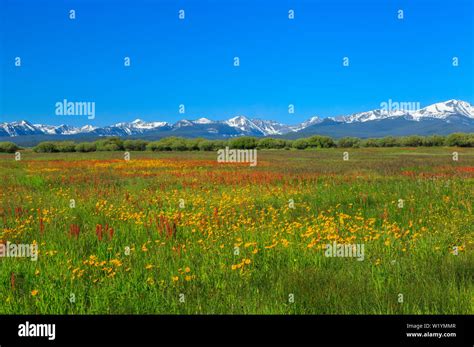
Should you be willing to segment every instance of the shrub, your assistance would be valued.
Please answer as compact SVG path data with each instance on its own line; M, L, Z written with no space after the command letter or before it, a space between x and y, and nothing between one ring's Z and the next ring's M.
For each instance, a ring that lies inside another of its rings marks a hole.
M56 143L52 142L42 142L35 146L33 149L34 152L43 153L49 153L58 152L58 149Z
M146 150L148 142L143 140L125 140L123 143L124 150L135 151L142 151Z
M179 138L175 138L171 143L171 150L176 151L183 151L187 150L187 143L185 139Z
M20 147L14 143L10 142L0 142L0 152L11 153L13 153L17 151Z
M257 147L261 149L279 149L284 148L288 145L287 141L280 139L268 138L258 139Z
M308 148L309 145L307 139L302 138L294 141L292 145L293 145L293 148L300 149L304 149Z
M58 142L55 144L58 152L75 152L75 149L76 145L74 142L70 141L64 141L62 142Z
M96 150L96 144L94 143L86 142L82 142L84 143L80 143L75 146L75 150L78 152L95 152Z
M215 149L223 149L227 146L229 146L228 141L222 140L216 140L212 141Z
M170 137L168 138L163 138L158 141L153 142L149 144L148 144L147 148L148 150L157 151L169 151L173 150L174 145L172 144L179 138L174 137Z
M448 136L447 136L445 144L448 146L469 147L473 147L474 145L474 134L455 133Z
M337 142L337 146L343 148L349 148L353 147L355 148L360 147L361 143L361 141L359 138L351 137L346 137L339 139L339 141Z
M103 140L99 140L95 142L97 151L115 151L122 150L124 149L123 145L123 141L120 138L114 137L110 138L104 139Z
M397 147L402 145L402 142L398 139L392 136L388 136L380 139L376 139L376 141L378 145L378 147Z
M228 145L230 148L237 149L253 149L257 147L257 139L252 137L238 137L240 138L235 138L228 141Z
M364 147L380 147L380 146L379 142L375 139L369 138L370 139L366 139L362 141L361 142L361 146Z
M191 151L200 150L199 145L202 141L204 141L206 140L202 138L198 138L196 139L190 139L186 140L187 150L193 150Z
M200 142L199 142L198 146L200 151L210 151L215 150L215 146L214 141L205 140Z
M158 145L158 141L153 141L155 142L149 142L146 147L146 150L151 151L157 151Z
M414 136L410 136L401 138L401 143L403 146L414 147L422 146L423 144L423 138L424 137L412 135Z
M445 143L445 138L444 136L434 135L432 136L427 136L423 138L423 146L443 146Z
M311 137L307 139L308 147L317 148L328 148L335 147L335 144L331 137L323 136L316 135Z

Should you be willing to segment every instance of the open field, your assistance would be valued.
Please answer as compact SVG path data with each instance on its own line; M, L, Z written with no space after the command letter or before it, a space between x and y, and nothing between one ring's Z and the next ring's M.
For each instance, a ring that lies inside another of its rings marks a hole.
M62 153L40 154L22 150L22 160L14 161L14 154L0 154L0 240L4 243L39 244L38 261L27 258L0 258L0 313L174 313L352 314L474 314L474 261L473 257L474 225L474 148L436 148L385 148L258 151L258 165L218 163L216 152L131 152L131 161L124 161L122 152ZM364 244L364 257L325 257L325 244ZM458 162L451 159L454 151L460 153ZM344 151L349 152L349 161L342 160Z

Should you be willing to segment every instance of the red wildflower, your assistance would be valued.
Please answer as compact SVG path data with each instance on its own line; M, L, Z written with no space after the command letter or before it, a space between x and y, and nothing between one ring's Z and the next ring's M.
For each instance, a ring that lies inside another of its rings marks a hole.
M70 234L71 236L75 236L76 238L77 239L78 239L80 231L79 225L75 224L71 224L70 227Z
M96 234L100 242L102 239L102 225L98 224L96 226Z

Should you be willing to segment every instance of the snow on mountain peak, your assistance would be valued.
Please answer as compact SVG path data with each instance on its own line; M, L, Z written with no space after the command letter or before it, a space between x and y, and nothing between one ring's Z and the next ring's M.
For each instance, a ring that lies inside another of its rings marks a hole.
M94 127L90 125L86 125L80 128L81 132L90 132L95 130L96 129L98 128L96 127Z
M162 127L167 125L169 123L165 122L146 122L138 119L132 123L135 129L153 129Z
M129 123L123 122L115 124L111 127L123 128L126 132L132 132L132 130L148 130L158 128L164 126L168 124L167 122L146 122L140 119L135 119L134 121Z
M251 120L244 116L236 116L225 121L224 123L234 128L238 129L244 133L254 133L256 132L261 134L265 134L265 131L253 123Z
M251 122L257 126L263 133L265 135L279 135L287 133L291 131L291 129L289 126L276 121L268 120L264 120L257 118L251 120Z
M424 118L428 118L445 119L450 116L454 115L463 116L470 118L474 118L473 107L467 102L452 99L450 100L430 105L426 107L419 109L419 107L414 108L412 104L418 104L420 103L405 103L391 102L387 104L390 106L388 109L384 108L370 111L356 113L351 115L331 118L336 121L347 123L372 121L395 117L405 117L413 120L418 121ZM406 110L403 106L406 104L411 107ZM391 108L395 105L394 109Z
M410 114L415 120L419 120L422 118L430 118L445 119L450 116L455 115L459 115L464 116L470 118L474 118L474 109L470 103L464 101L452 99L447 101L433 104L421 109Z
M301 123L291 127L289 128L293 131L298 131L303 129L309 126L323 122L322 121L322 119L318 116L314 116L309 119Z
M247 122L250 122L249 119L244 116L236 116L227 120L227 123L238 124L243 124Z
M198 119L194 121L193 122L193 123L198 124L209 124L214 122L206 118L203 117Z
M275 121L256 118L250 119L241 115L222 121L214 121L203 117L193 121L184 119L172 124L165 122L147 122L141 119L136 119L129 123L124 122L109 126L99 127L88 125L79 128L62 124L57 126L37 124L32 124L25 120L10 122L0 123L0 136L7 136L12 137L16 136L45 134L54 135L69 135L85 133L96 134L100 136L118 136L140 134L167 126L164 130L177 130L182 127L196 127L196 132L206 131L207 133L218 134L225 136L247 135L256 136L281 135L291 132L297 132L313 125L321 123L324 119L314 116L301 123L290 126ZM432 118L450 122L471 122L474 118L474 107L468 102L452 99L420 108L419 103L393 102L390 98L388 102L381 103L381 109L356 113L350 115L326 118L339 123L369 122L398 117L411 121L419 121ZM226 125L235 129L230 134L226 134L226 129L219 126ZM207 125L209 124L217 125L213 127L197 127L197 125Z
M179 121L174 124L174 127L178 128L182 127L191 126L194 124L190 121L184 119Z
M244 116L236 116L225 121L226 124L232 127L240 129L242 131L246 132L255 131L262 132L262 130L247 118Z
M337 117L333 118L337 121L342 121L346 123L360 122L364 122L383 119L395 116L399 116L406 113L402 111L375 110L363 112L352 114L348 116Z

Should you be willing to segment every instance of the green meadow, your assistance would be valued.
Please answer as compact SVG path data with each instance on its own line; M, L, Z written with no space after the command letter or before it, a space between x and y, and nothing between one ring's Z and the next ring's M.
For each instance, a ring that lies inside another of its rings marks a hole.
M11 153L0 153L0 292L0 314L419 314L474 314L474 214L474 148L438 147L396 148L341 148L294 150L258 150L257 165L252 167L246 163L218 163L216 151L150 152L130 152L130 160L124 160L124 152L44 153L22 150L20 161ZM37 260L31 255L19 256L19 245L27 245L27 250L37 250ZM327 244L340 246L328 257ZM458 152L458 160L453 160L453 152Z

